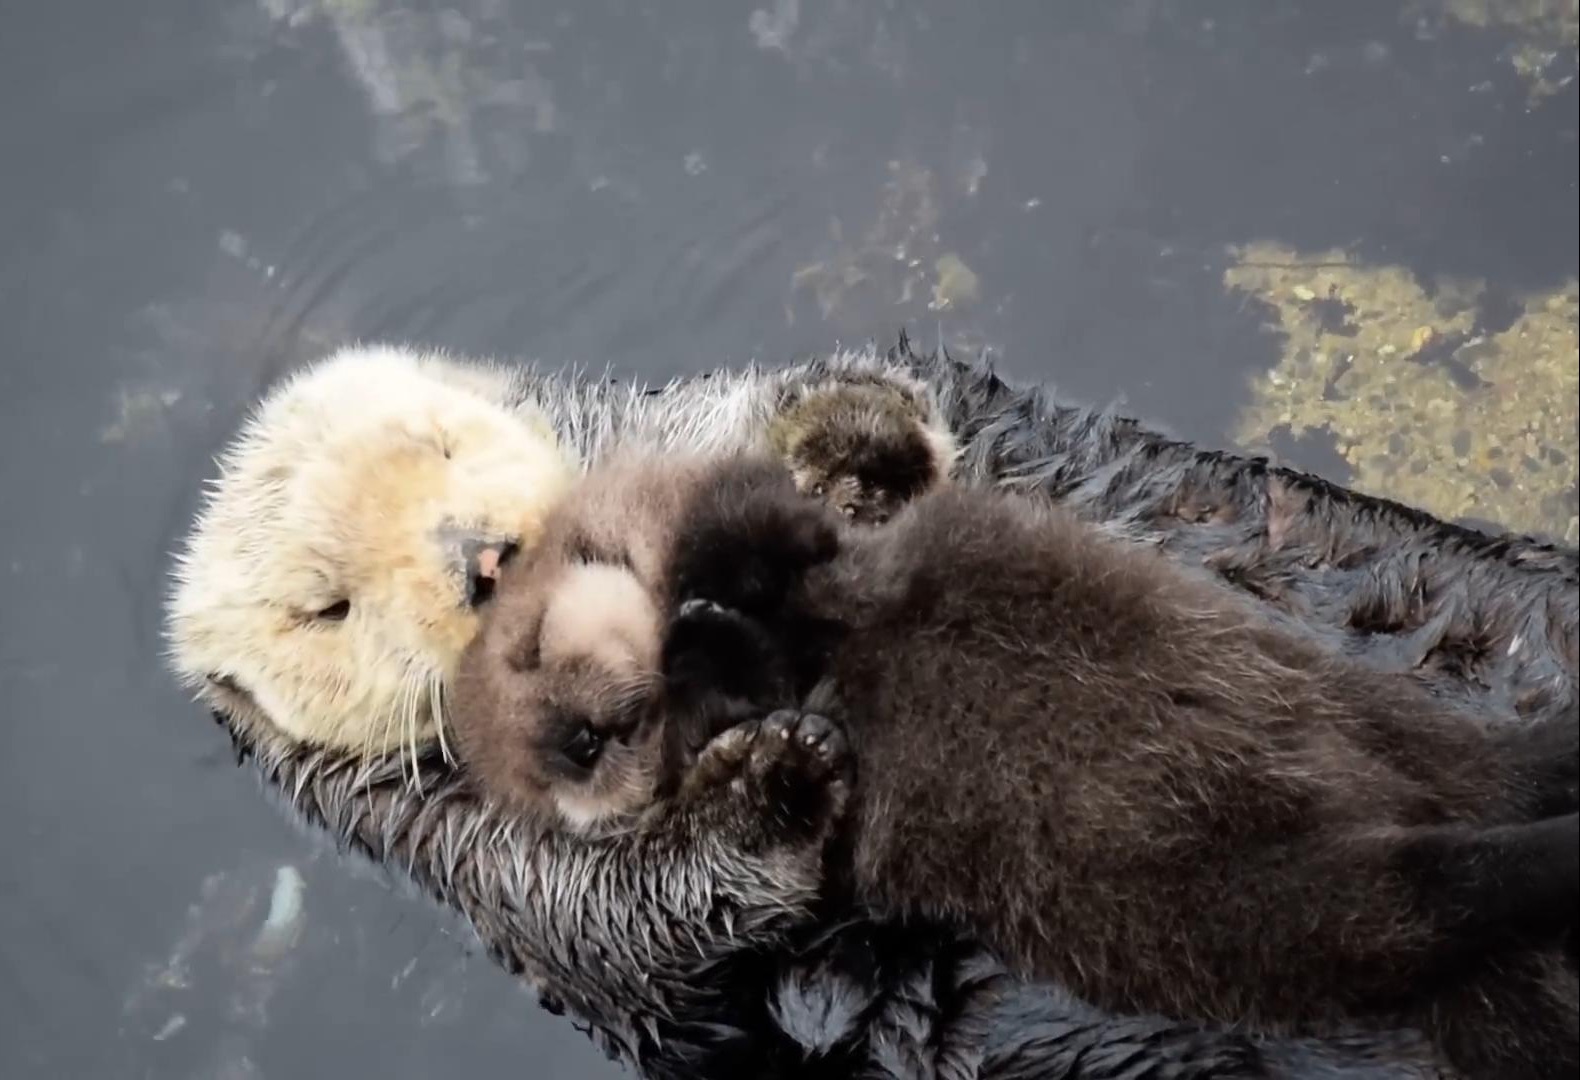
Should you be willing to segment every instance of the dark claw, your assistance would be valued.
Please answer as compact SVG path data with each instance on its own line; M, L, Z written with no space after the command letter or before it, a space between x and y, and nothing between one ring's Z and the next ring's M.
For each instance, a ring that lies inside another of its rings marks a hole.
M801 715L793 710L780 710L772 713L762 721L761 730L762 735L773 735L786 740L790 738Z
M827 718L813 714L804 714L797 732L797 736L803 745L815 751L819 757L828 760L841 756L846 748L845 736L842 731Z

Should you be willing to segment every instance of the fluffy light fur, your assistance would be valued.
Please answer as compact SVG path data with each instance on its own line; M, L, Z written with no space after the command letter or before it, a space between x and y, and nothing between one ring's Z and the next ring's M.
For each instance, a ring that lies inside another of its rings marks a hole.
M205 678L253 648L240 621L234 639L213 638L208 657L175 647L176 662L267 785L313 831L380 864L468 920L493 957L586 1022L602 1046L655 1077L918 1076L1007 1080L1058 1075L1094 1080L1124 1077L1440 1077L1417 1035L1267 1042L1159 1018L1107 1016L1051 984L1022 985L976 944L935 925L892 925L834 915L802 925L817 880L792 850L757 856L730 842L706 843L676 827L667 844L628 835L589 843L496 812L430 742L417 759L419 786L396 753L314 744L288 734L314 728L285 706L271 713ZM1058 403L1039 390L1012 387L983 367L913 352L904 341L896 350L844 352L777 371L720 372L654 389L574 375L452 373L506 410L536 402L574 459L591 459L618 444L702 450L747 448L767 428L784 390L852 374L888 373L923 384L962 446L955 473L962 482L1003 484L1058 501L1118 535L1215 571L1325 646L1346 651L1510 724L1534 715L1574 716L1580 564L1575 552L1516 538L1480 536L1409 509L1266 465L1173 442L1131 421ZM211 505L249 501L241 483L222 480L188 547L185 577L227 576L208 562L257 534L246 514L215 513ZM348 390L342 408L349 413L363 390Z
M300 742L380 754L402 745L410 752L442 735L442 696L459 652L475 633L478 617L466 600L465 551L468 541L533 542L545 512L572 482L577 466L540 409L515 393L516 375L393 349L346 350L274 390L226 453L178 566L168 615L173 664L185 682L216 707L231 707L239 696L285 736ZM349 612L339 621L320 618L317 613L348 600Z

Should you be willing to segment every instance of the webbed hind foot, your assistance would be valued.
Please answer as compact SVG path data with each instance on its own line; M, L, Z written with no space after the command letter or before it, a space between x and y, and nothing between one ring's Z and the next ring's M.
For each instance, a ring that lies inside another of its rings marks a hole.
M875 524L885 521L907 502L948 479L955 451L954 440L921 387L875 376L835 380L791 392L769 429L772 446L790 468L798 491L823 500L856 522Z

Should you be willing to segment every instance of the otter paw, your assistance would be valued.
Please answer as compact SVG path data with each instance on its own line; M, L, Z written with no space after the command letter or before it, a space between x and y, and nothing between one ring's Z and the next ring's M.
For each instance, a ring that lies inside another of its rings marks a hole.
M691 771L685 786L691 798L706 799L713 807L714 824L731 830L745 847L824 840L842 814L848 799L852 760L847 740L840 728L822 716L785 710L726 730L709 744Z
M935 415L920 389L878 379L832 383L807 392L785 407L770 428L771 441L790 469L798 492L822 500L859 523L881 523L893 515L904 503L947 480L954 452L953 439Z
M761 735L766 741L776 738L789 743L804 776L817 783L840 774L849 761L849 746L843 731L829 719L820 715L789 710L781 710L771 714L761 722Z

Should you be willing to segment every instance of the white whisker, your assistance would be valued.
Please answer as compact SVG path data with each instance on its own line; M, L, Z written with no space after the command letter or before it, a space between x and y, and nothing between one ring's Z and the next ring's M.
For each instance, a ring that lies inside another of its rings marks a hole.
M413 786L412 779L408 773L408 761L406 755L406 733L410 708L409 698L411 691L410 681L402 679L396 699L394 713L397 723L396 729L393 734L395 739L393 746L399 766L402 783L409 787Z
M393 702L385 713L380 731L381 753L387 753L391 745L392 730L396 721L398 709L398 700Z
M378 726L376 722L371 722L365 727L358 757L359 762L363 763L361 773L363 780L364 795L371 797L371 771L366 767L366 763L372 760L374 739Z
M446 728L447 722L444 710L444 684L437 675L431 675L429 681L430 708L443 760L448 764L453 765L457 764L457 760L450 750L446 736Z
M421 780L418 752L419 719L418 712L421 702L422 683L415 675L408 674L404 696L407 706L405 720L403 727L403 750L409 751L411 767L411 776L410 783L413 790L420 795L423 791Z

